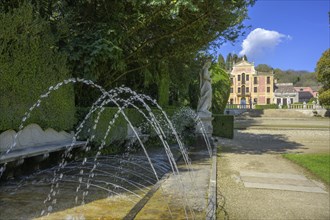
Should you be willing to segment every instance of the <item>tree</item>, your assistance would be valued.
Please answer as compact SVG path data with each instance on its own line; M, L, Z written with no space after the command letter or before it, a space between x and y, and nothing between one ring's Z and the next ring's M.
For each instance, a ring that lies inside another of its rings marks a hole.
M144 77L146 72L156 79L160 75L154 71L162 63L167 62L169 66L173 66L172 62L179 62L194 59L197 52L210 46L215 39L221 43L234 40L240 35L243 27L242 22L247 16L247 7L254 4L254 0L221 1L195 1L189 0L167 1L114 1L88 0L74 1L64 0L61 16L68 23L70 32L63 40L65 48L68 52L72 70L75 76L91 78L107 88L115 85L126 84L133 78L137 79L134 86L143 89L143 84L138 79ZM166 82L160 79L159 83ZM162 88L168 87L166 83Z
M269 72L273 70L274 69L270 66L266 64L259 64L259 65L255 67L256 72L257 71L264 72Z
M71 75L66 65L67 57L65 53L59 51L57 45L57 37L52 32L49 23L34 13L33 7L30 3L18 4L16 9L8 8L4 13L0 13L0 100L0 130L13 129L18 127L21 119L29 108L39 99L40 95L46 92L49 87L61 81L71 77ZM72 86L68 85L51 94L40 106L39 110L33 112L28 123L37 123L44 128L51 127L57 129L65 129L70 130L75 122L75 117L74 95Z
M246 55L243 56L243 57L245 61L248 61L248 59Z
M320 94L319 97L320 104L323 105L330 106L330 89L329 89L325 91Z
M325 51L324 51L321 57L317 63L316 70L317 77L318 81L322 83L323 85L323 90L327 90L330 89L330 49L329 49Z
M233 60L232 55L233 54L229 53L226 58L226 70L230 72L232 70Z
M226 104L227 104L230 93L230 85L231 85L229 76L227 72L223 69L222 69L218 63L216 63L211 66L212 90L213 89L212 110L213 113L218 113L223 114Z
M233 64L235 64L239 62L239 58L237 54L233 54L232 56L232 60Z
M256 0L216 1L173 0L155 1L133 1L129 0L115 1L93 0L45 0L41 1L32 1L35 5L35 13L50 20L52 31L59 36L58 46L62 51L66 51L69 57L68 64L74 76L91 79L108 89L122 84L129 85L142 92L150 93L144 85L147 81L154 82L149 86L153 87L156 82L162 89L151 95L160 99L161 95L157 92L168 90L172 83L159 79L159 75L169 79L168 74L181 74L175 71L170 72L170 68L165 67L164 63L170 67L174 66L174 63L185 63L196 58L198 51L206 49L211 46L220 45L227 41L232 41L242 34L244 27L242 22L247 16L247 8L253 5ZM84 101L79 98L84 94L84 99L93 92L82 86L77 86L75 89L78 105ZM17 7L10 1L0 2L0 8ZM22 2L25 0L13 0L13 2ZM164 67L160 73L159 65ZM166 68L169 72L165 74Z
M218 63L220 67L220 68L225 69L226 69L226 64L223 56L220 54L218 57Z
M327 49L322 55L318 62L317 61L316 72L318 81L322 83L324 85L323 86L319 92L320 93L319 98L321 104L324 105L330 105L330 49Z

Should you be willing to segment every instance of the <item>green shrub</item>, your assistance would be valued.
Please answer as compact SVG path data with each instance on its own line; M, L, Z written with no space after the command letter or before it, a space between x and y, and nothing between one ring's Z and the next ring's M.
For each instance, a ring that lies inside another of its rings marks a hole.
M255 109L277 109L278 107L278 105L276 104L269 104L265 105L257 105L256 104Z
M101 144L107 130L110 122L118 111L118 108L114 107L105 107L104 111L101 114L99 119L95 131L93 128L95 124L95 120L97 119L99 111L94 112L91 116L86 122L84 126L81 134L79 139L86 139L91 136L95 134L94 143L97 145ZM114 123L106 140L106 145L116 142L118 145L118 147L126 141L127 133L128 123L120 112ZM131 122L134 127L143 128L147 122L143 115L134 108L126 108L124 111L127 117ZM89 111L89 108L77 108L77 117L79 120L79 124L80 124ZM156 118L160 118L162 114L160 110L156 109L151 109ZM174 108L165 109L166 114L167 112L168 118L172 116L175 110ZM141 132L150 134L151 130L144 130ZM140 109L146 114L144 115L149 116L145 109ZM90 128L90 132L88 131Z
M314 97L310 99L307 104L313 104L314 101L316 103L317 102L317 98Z
M321 105L328 106L330 106L330 89L327 90L322 92L319 96L319 100Z
M219 64L215 64L211 67L212 77L211 75L212 81L213 93L212 110L214 113L223 114L224 111L229 98L230 92L230 79L228 73L224 70L220 68Z
M213 135L216 136L233 139L234 135L234 116L232 115L222 115L214 114L213 116L214 118L212 123L213 125Z
M40 95L46 92L50 86L70 77L66 64L66 56L58 51L56 47L56 40L50 29L50 24L40 18L34 13L31 4L26 3L6 13L0 13L0 93L0 130L13 129L17 129L25 113L38 99ZM60 130L70 130L75 122L74 116L75 112L73 86L66 85L65 87L53 93L41 103L40 107L32 113L30 118L26 123L36 123L45 128L50 127Z

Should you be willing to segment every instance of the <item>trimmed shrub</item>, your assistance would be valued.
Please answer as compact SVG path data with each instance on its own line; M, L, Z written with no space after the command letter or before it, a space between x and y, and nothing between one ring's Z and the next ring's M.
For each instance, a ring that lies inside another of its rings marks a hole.
M225 70L221 69L218 63L211 67L212 77L213 96L212 103L212 110L214 113L223 114L230 95L230 79L228 74Z
M86 139L90 136L95 135L94 141L97 145L101 144L104 137L108 128L110 121L114 119L115 115L118 111L118 108L114 107L105 107L104 111L101 114L96 127L95 126L95 131L93 128L97 119L99 111L94 112L90 118L86 122L84 126L81 134L79 139ZM127 139L127 133L128 123L120 112L115 120L115 122L111 128L110 132L106 140L106 145L108 145L115 142L118 143L118 146ZM131 122L134 127L141 128L145 127L146 121L143 115L134 108L126 108L124 111L126 115ZM77 108L77 116L80 122L80 123L89 112L89 108ZM175 110L174 108L165 109L166 114L170 117L174 114ZM162 113L157 109L151 109L156 118L160 117ZM149 116L145 109L140 109L148 116ZM145 133L150 132L149 130L142 130L141 132ZM90 128L90 134L89 130Z
M25 113L38 99L41 94L46 93L49 87L71 76L66 66L66 56L58 51L56 47L56 40L50 29L50 24L33 12L32 4L26 3L19 7L8 12L0 14L0 94L0 130L17 129ZM40 107L32 113L30 119L25 123L36 123L44 128L51 127L58 130L71 130L75 121L74 116L75 112L73 87L67 84L65 87L53 93L41 103Z
M255 109L278 109L278 105L276 104L269 104L267 105L257 105L256 104Z
M213 123L213 135L225 138L233 139L234 135L234 116L232 115L226 115L214 114L213 116L214 118L212 125Z

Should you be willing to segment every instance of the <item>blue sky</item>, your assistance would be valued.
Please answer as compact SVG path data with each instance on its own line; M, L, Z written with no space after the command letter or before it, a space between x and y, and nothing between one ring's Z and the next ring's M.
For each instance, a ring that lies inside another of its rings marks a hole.
M234 45L229 42L221 46L218 52L222 54L226 60L227 53L246 54L249 61L254 62L255 65L262 64L267 64L275 68L279 68L283 70L293 69L294 70L305 70L313 72L319 59L324 51L329 48L329 18L328 13L330 10L330 5L329 0L259 0L253 7L249 9L249 17L251 18L243 23L252 27L246 31L245 36L238 38Z

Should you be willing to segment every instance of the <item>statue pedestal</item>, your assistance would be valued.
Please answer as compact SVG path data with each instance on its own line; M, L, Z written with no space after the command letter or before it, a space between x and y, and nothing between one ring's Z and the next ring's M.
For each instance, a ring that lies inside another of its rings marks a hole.
M213 131L212 120L215 118L213 118L211 113L197 112L199 113L197 113L200 119L200 123L199 121L198 124L197 124L195 133L198 135L202 135L205 131L205 133L210 139L212 137Z
M212 122L213 118L211 115L209 116L202 115L198 113L200 120L196 126L195 135L195 141L193 145L194 148L197 149L207 149L207 146L205 138L207 138L211 145L212 146L213 146L213 142L212 137L213 129ZM205 133L205 137L204 135Z

